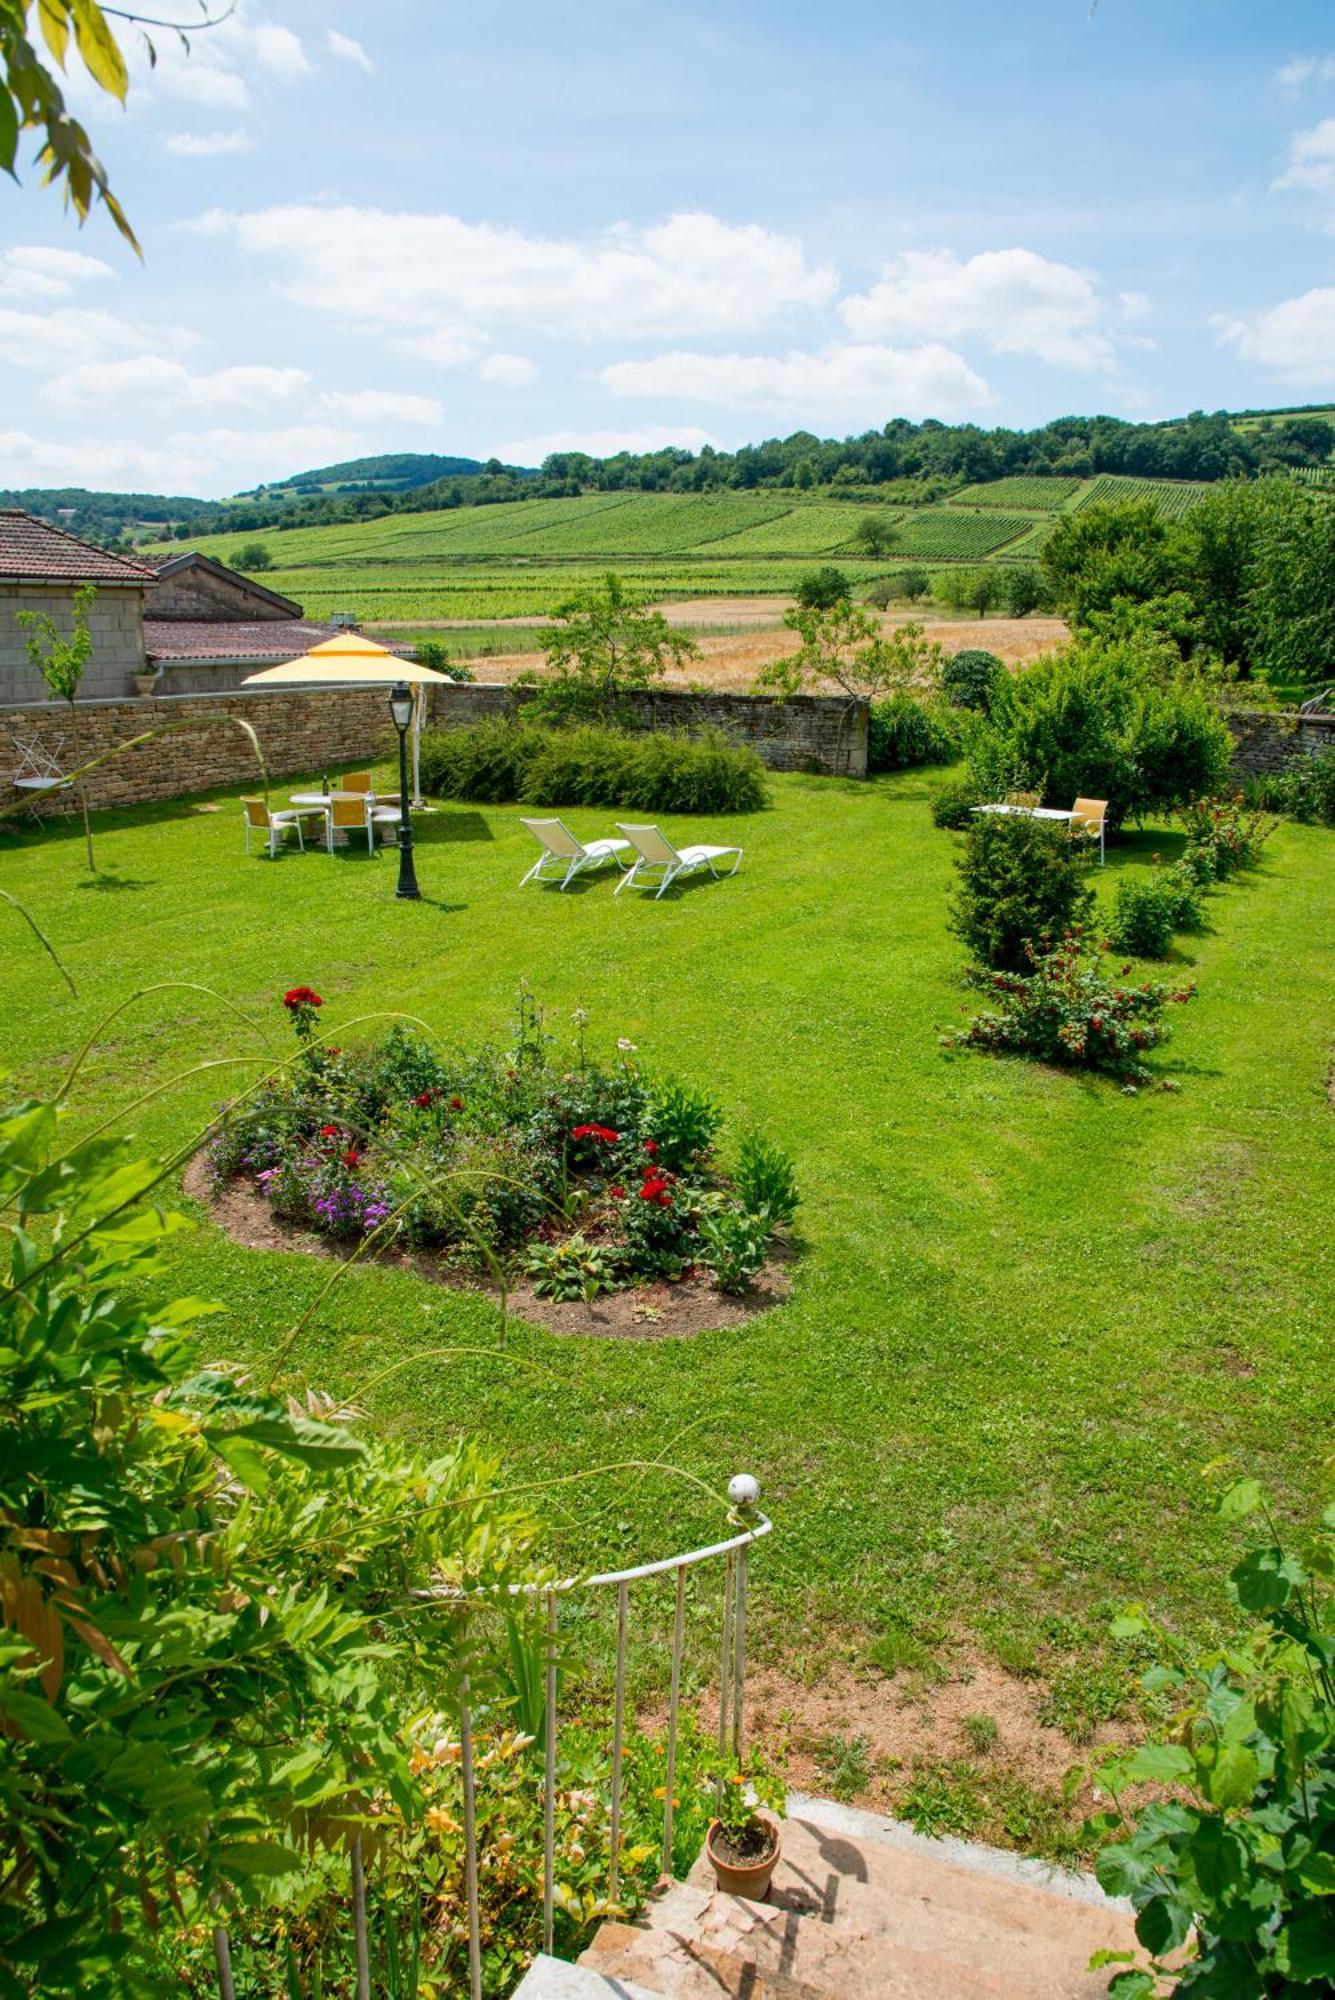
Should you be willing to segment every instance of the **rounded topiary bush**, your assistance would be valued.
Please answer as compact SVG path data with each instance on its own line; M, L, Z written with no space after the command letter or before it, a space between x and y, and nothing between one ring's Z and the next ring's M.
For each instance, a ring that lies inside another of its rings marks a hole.
M942 691L951 705L990 715L999 688L1006 678L1006 667L998 656L984 649L972 648L955 653L946 661L941 674Z
M869 717L868 771L889 771L952 763L959 756L961 747L959 733L950 714L905 692L873 704Z

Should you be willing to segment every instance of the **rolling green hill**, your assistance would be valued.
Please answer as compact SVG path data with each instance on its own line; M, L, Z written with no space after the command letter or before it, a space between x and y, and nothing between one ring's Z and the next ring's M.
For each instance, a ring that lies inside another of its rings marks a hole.
M943 504L917 507L773 491L691 494L601 493L418 513L402 512L338 525L265 530L262 537L276 567L264 579L316 615L350 611L367 623L548 615L581 583L612 567L645 592L658 597L787 594L815 562L836 560L854 582L865 583L906 562L935 566L1035 560L1056 515L1108 497L1150 498L1171 518L1208 490L1203 484L1103 476L1093 479L1020 477L965 489ZM195 545L229 563L255 534L204 537ZM890 549L873 560L862 548L859 529L871 517L890 531Z

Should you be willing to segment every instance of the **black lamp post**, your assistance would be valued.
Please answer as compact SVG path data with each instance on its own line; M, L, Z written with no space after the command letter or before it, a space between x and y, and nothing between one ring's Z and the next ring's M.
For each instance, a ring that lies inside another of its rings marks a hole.
M400 898L420 900L421 894L415 874L409 813L409 792L406 739L413 712L413 695L405 682L398 682L391 688L390 703L392 718L399 733L400 819L397 835L399 858L399 875L396 895Z

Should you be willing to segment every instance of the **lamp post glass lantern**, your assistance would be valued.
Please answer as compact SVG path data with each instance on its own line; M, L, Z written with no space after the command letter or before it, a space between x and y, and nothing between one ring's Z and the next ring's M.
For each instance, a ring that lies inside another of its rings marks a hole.
M406 682L394 684L390 694L391 714L399 735L400 815L397 835L399 858L399 876L396 897L418 900L421 895L415 873L409 812L409 794L407 760L407 733L413 714L413 696Z

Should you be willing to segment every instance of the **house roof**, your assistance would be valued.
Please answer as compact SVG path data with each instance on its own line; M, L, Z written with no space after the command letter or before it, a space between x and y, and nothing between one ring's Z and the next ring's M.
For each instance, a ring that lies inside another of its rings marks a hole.
M187 570L200 569L215 577L243 588L246 594L285 612L289 617L301 619L302 605L269 589L249 575L231 568L200 551L187 551L171 557L156 567L156 576L160 579L167 579Z
M0 509L0 579L84 582L141 587L153 580L154 571L138 562L94 546L19 509Z
M150 660L168 665L174 662L267 664L282 662L304 654L313 646L340 635L342 628L307 620L208 621L160 619L145 617L143 629L146 654ZM409 656L411 647L390 648Z

